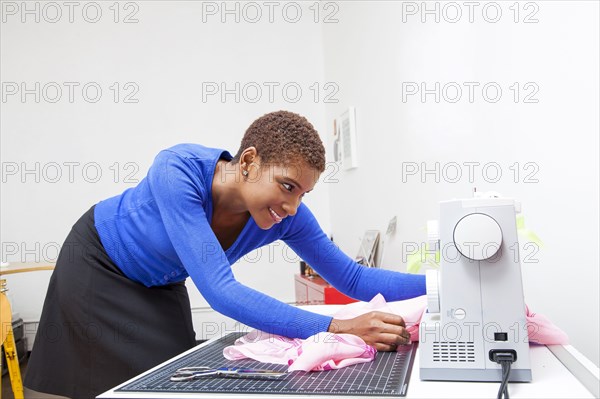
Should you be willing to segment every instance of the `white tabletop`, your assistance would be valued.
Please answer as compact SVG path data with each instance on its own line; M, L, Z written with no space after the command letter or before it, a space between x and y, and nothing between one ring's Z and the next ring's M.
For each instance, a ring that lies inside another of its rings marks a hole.
M554 347L552 351L547 347L542 345L530 345L530 359L533 377L533 381L528 383L510 383L508 387L510 398L594 398L593 394L588 390L580 380L582 372L591 377L592 386L598 382L598 368L596 367L571 346ZM496 398L500 384L484 382L454 382L420 381L419 376L419 356L418 352L414 363L406 398ZM143 398L147 399L172 398L236 398L245 397L268 398L272 399L283 398L323 397L323 395L277 395L273 394L255 395L243 394L187 393L115 392L116 387L97 397L100 398ZM333 314L340 306L306 306L305 309L324 314ZM140 375L144 375L194 351L203 345L207 345L210 341L198 346ZM220 338L215 336L211 341ZM576 365L568 366L569 362ZM411 301L404 301L409 305ZM129 381L137 379L138 376ZM575 375L570 370L574 371Z

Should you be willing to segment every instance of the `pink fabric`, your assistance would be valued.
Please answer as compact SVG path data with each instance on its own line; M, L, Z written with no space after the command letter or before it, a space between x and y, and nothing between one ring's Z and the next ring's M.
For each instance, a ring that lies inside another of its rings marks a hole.
M316 371L336 369L355 364L369 362L375 358L376 350L357 336L349 334L318 333L304 340L284 337L255 330L235 341L234 345L225 348L223 352L224 357L229 360L236 360L250 358L263 362L289 365L288 371L300 370L305 371ZM387 303L381 294L377 294L369 303L355 303L344 306L332 317L336 319L350 319L371 311L378 311L399 314L403 317L412 342L419 340L419 325L426 306L426 295L403 302L411 306L395 309L401 302ZM568 336L544 316L532 312L526 307L527 328L530 342L542 344L568 344ZM398 350L404 349L399 346Z
M349 304L338 311L333 317L340 320L353 318L372 311L377 311L395 314L400 314L405 321L406 329L410 333L411 341L419 341L419 325L426 303L426 296L424 296L411 300L413 302L408 311L399 312L386 302L382 295L378 293L370 302L366 303Z
M363 307L361 312L359 309L350 309L348 305L340 310L334 317L341 319L349 319L370 311L379 311L397 314L401 315L405 321L407 331L410 333L411 341L415 342L419 340L419 327L422 315L426 307L426 296L413 299L413 303L408 309L404 309L400 312L394 309L394 303L387 303L383 297L379 294ZM526 305L526 319L529 342L548 345L555 344L568 344L569 340L567 334L555 325L545 316L531 312Z
M564 345L569 343L568 335L554 324L546 317L536 313L530 312L528 306L526 306L526 316L528 333L530 342L547 345L558 344Z
M300 370L305 371L318 371L336 369L355 364L370 362L375 358L376 350L357 336L349 334L318 333L304 340L284 337L255 330L236 340L235 344L224 349L223 354L227 360L236 360L250 358L263 362L289 365L288 371Z

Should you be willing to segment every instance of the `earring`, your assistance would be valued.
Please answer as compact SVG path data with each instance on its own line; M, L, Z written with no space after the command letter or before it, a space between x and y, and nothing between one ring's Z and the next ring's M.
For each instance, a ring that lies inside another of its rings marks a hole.
M243 176L247 177L249 173L247 170L243 170L242 172Z

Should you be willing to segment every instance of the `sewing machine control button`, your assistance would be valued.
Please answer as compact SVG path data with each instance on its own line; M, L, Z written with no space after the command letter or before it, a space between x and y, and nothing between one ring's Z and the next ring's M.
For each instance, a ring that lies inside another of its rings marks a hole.
M474 213L465 216L459 220L455 227L453 239L457 249L464 256L470 259L478 261L488 259L495 255L500 247L502 242L502 231L496 220L486 214L478 213Z
M497 341L508 341L508 334L505 332L495 332L494 335L494 340Z
M463 320L466 316L466 313L464 309L460 308L459 308L454 311L454 318L459 320Z

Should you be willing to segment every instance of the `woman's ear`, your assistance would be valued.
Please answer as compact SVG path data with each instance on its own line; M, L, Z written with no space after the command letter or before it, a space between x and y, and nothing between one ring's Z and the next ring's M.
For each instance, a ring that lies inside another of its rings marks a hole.
M246 148L242 153L240 157L240 164L243 169L252 163L255 162L257 155L257 151L255 147L251 146L251 147Z

